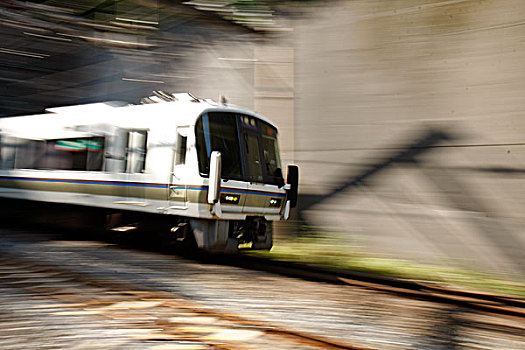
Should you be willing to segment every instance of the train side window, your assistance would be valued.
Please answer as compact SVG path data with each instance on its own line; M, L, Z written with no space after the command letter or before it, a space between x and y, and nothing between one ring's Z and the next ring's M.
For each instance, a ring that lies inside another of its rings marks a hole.
M86 170L89 171L102 171L104 163L104 157L105 137L94 137L89 139L84 140L87 149L87 153Z
M135 130L133 131L129 131L128 136L128 146L126 150L126 173L143 173L145 170L145 165L147 149L147 131L139 130Z
M177 142L176 163L176 165L181 165L185 164L186 160L187 139L187 136L184 136L179 133L178 132Z
M41 160L45 153L45 148L46 146L45 141L38 140L24 139L18 139L16 145L15 165L14 167L18 169L36 169Z
M47 140L45 147L45 153L39 160L35 168L39 169L62 170L91 171L101 171L103 167L104 141L104 137L90 137L88 138L77 138L67 139Z
M13 169L15 164L16 142L16 138L9 136L3 135L1 141L1 147L0 151L1 155L1 169Z

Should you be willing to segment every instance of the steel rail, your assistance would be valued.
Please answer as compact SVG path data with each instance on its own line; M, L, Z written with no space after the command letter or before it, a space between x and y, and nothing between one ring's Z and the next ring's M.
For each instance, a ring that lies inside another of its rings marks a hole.
M214 256L205 254L195 258L199 261L221 264L262 271L313 281L357 286L407 297L444 304L449 304L504 316L510 316L525 319L525 300L507 296L461 290L442 286L390 277L375 275L367 273L331 268L293 262L274 260L246 255L230 256Z

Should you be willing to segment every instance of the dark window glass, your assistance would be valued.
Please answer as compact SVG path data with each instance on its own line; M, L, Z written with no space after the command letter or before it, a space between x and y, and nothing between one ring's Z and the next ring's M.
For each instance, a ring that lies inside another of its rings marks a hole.
M242 179L242 168L238 136L237 125L235 115L224 113L215 113L211 112L203 115L197 124L197 149L199 157L199 169L202 174L209 174L209 158L212 151L217 151L221 152L222 160L222 177L229 179Z
M265 169L268 177L270 177L270 180L274 182L281 180L282 174L279 151L277 139L277 132L274 128L270 126L265 123L261 122L262 135L263 145L263 150L265 162Z
M87 150L87 158L86 171L103 171L104 157L105 139L102 137L95 137L84 141L86 142Z
M126 162L126 172L131 173L143 173L145 169L146 152L147 144L147 131L128 131L127 143L126 154L125 158Z
M196 122L196 148L198 156L199 172L204 175L209 175L209 158L207 153L207 149L206 145L204 127L204 115Z
M33 169L37 167L37 165L45 152L45 143L44 141L24 139L18 139L16 149L15 164L15 168L22 169Z
M63 170L94 171L101 171L103 166L104 138L100 137L94 137L90 138L82 138L51 140L34 140L20 139L16 140L16 151L14 154L14 164L15 168L24 169L40 169ZM7 163L2 166L8 167Z
M277 138L277 130L268 124L252 116L222 112L210 112L199 119L196 125L196 144L198 156L200 174L209 175L209 159L212 151L220 151L222 155L222 178L266 183L279 185L283 183Z
M259 141L257 136L252 134L245 134L246 149L247 161L246 159L248 173L248 177L249 181L258 182L263 182L263 175L262 164L260 154Z
M187 139L187 137L182 135L178 134L177 146L176 163L177 165L184 164L185 164L186 160Z
M96 171L102 170L103 163L104 143L104 138L100 137L94 137L92 138L80 138L70 139L48 140L46 143L46 152L40 164L39 168L61 170Z
M85 170L85 164L87 153L85 150L78 149L78 140L48 140L46 146L46 155L41 161L38 168L43 169L68 170ZM76 147L72 147L74 143Z
M1 165L2 169L13 169L15 165L15 156L16 152L17 140L15 137L4 135L1 141L2 142L1 153L2 164Z

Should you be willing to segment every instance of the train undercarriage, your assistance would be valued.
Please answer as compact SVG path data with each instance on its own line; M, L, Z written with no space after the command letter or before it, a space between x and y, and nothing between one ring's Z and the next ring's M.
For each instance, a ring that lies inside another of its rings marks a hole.
M116 240L139 239L143 241L151 240L168 248L180 246L186 249L195 248L214 253L234 253L240 250L254 249L261 250L271 250L273 243L273 235L272 222L267 220L263 217L249 216L244 220L221 220L192 218L90 207L58 203L39 202L15 199L1 199L0 202L5 209L0 213L0 218L5 225L19 225L20 223L53 229L66 230L73 235L87 235L103 239Z

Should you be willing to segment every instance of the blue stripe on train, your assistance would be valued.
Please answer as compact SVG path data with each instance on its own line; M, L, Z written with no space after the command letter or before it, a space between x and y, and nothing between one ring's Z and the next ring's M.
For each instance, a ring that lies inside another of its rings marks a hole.
M72 180L50 179L42 179L30 178L14 177L0 176L0 180L12 180L21 181L40 182L61 183L97 185L126 186L136 187L155 188L165 188L169 185L146 184L140 183L116 182L102 182L87 180ZM221 192L227 193L240 194L249 194L284 198L286 196L284 194L272 193L264 193L244 190L238 191L226 189L221 189ZM207 190L207 187L179 186L174 186L173 189L202 190Z

